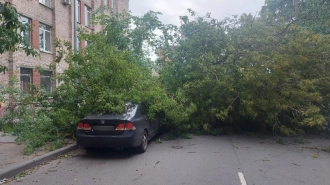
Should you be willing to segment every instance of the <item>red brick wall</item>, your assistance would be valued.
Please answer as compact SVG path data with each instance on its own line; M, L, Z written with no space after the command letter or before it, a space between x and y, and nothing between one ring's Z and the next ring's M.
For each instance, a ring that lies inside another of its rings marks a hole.
M35 49L39 49L39 21L35 20L32 19L32 26L31 41L32 43L31 44Z
M112 1L114 0L109 0L109 8L113 8L112 5Z
M108 2L108 8L111 8L111 5L112 1L111 0L107 0Z
M117 8L116 6L117 13L123 12L124 11L128 11L129 9L129 0L117 0Z
M80 6L80 13L81 13L80 17L80 21L81 25L85 25L85 10L84 12L85 8L85 3L81 1Z
M85 48L85 42L86 41L82 40L80 42L80 47L81 49Z
M35 86L40 87L40 74L38 70L34 69L33 70L32 78L33 82L33 86L34 84Z

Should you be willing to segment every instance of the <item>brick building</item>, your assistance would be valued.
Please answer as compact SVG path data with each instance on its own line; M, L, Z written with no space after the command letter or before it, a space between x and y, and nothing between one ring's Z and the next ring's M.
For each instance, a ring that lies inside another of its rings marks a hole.
M77 28L82 27L93 32L98 32L103 28L98 25L90 25L90 18L93 11L102 6L106 6L109 11L120 12L124 10L128 10L129 0L1 0L2 2L7 1L11 2L16 8L20 15L20 20L23 22L31 25L32 30L27 33L23 33L25 38L25 42L29 43L35 49L40 52L40 57L27 56L24 52L19 51L15 52L8 52L0 55L0 65L7 66L8 70L5 74L0 73L0 88L4 87L7 83L10 76L16 76L19 81L19 86L22 93L29 93L30 83L35 85L44 91L51 91L56 86L56 82L52 80L56 73L57 74L62 73L66 66L65 62L55 63L56 55L57 51L55 45L56 38L69 41L74 45L75 44L79 48L85 47L86 41L78 41L75 43L74 35L74 1L76 2L76 12ZM55 69L50 69L50 65L55 65ZM37 68L43 69L41 73L38 72Z

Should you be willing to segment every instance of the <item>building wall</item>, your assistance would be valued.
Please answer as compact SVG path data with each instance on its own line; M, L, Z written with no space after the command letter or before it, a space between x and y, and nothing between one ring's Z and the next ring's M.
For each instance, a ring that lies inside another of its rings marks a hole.
M60 0L56 0L55 3L55 25L56 29L55 34L56 32L55 38L60 39L58 40L62 42L67 41L71 41L69 42L73 43L73 31L72 33L73 28L72 23L73 25L73 13L74 15L72 0L71 1L71 5L63 5ZM56 73L58 74L63 73L63 71L67 68L67 64L64 62L64 58L58 63L56 63Z
M52 9L43 5L39 4L39 0L11 0L11 2L16 8L21 15L26 17L30 19L31 27L32 25L31 36L31 44L38 52L39 48L39 23L46 24L52 26ZM17 51L13 53L13 73L19 81L20 75L20 68L29 68L34 69L38 66L44 69L49 69L49 66L52 61L52 54L50 53L40 52L40 57L36 57L28 56L22 51ZM9 56L7 51L7 53L0 55L0 64L9 67L8 64ZM8 83L8 78L9 71L5 74L0 74L0 86L4 86ZM40 85L39 80L36 79L33 83L36 85ZM34 70L34 75L39 77L39 74L36 74L36 70ZM19 87L19 84L16 85Z
M5 73L0 73L0 88L4 88L5 86L6 83L7 85L8 81L8 74L7 72ZM1 55L0 56L0 65L8 67L8 52L6 52Z
M39 0L0 0L1 2L8 1L12 3L20 14L30 19L32 24L31 37L31 44L33 48L40 52L40 56L36 57L28 56L22 51L17 51L13 53L13 69L11 74L14 74L19 81L20 77L20 69L25 68L29 68L33 70L33 84L39 86L40 84L40 73L35 69L40 68L46 70L51 70L49 65L54 64L56 57L56 51L55 46L57 38L62 41L68 41L74 44L74 25L74 11L73 0L71 0L71 5L66 5L62 4L61 0L51 0L51 5L48 7L40 3ZM81 20L77 25L78 27L83 28L91 32L97 32L103 30L102 26L98 25L87 27L85 25L85 5L89 6L94 11L100 7L105 5L105 0L80 0L81 6L81 14L79 15ZM51 48L50 52L46 52L40 51L39 44L39 27L40 23L51 26L52 37L51 42ZM120 12L124 10L128 10L128 6L129 0L115 0L116 7L112 7L112 0L107 0L109 10L105 12L110 13L111 9L116 9L116 12ZM52 71L57 74L63 73L63 71L68 67L63 58L62 61L56 64L56 71ZM0 55L0 64L8 67L9 53L7 52ZM8 78L8 71L6 74L0 73L0 88L5 86L7 84L9 77ZM81 48L85 47L85 42L81 40ZM17 84L18 88L21 84Z
M117 4L118 8L118 11L117 12L129 11L129 0L118 0Z

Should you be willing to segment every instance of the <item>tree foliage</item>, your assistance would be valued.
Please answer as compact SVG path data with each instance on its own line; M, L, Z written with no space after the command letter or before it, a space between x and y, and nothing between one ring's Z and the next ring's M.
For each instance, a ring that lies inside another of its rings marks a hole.
M166 111L166 119L173 124L178 123L187 118L179 115L190 110L186 110L172 98L168 97L164 88L159 82L158 77L152 75L152 69L144 49L145 45L153 46L155 43L151 42L155 36L153 31L162 25L158 20L156 12L149 12L141 17L134 16L124 13L125 14L107 16L103 15L95 17L95 21L104 27L103 31L96 33L87 33L83 31L80 34L80 39L84 40L88 40L90 44L85 48L76 53L69 51L65 61L69 64L68 69L58 78L61 84L56 90L52 107L56 113L52 118L56 121L56 115L60 112L67 112L73 118L69 124L75 125L78 120L91 113L104 113L108 114L121 113L125 111L125 102L129 101L137 103L140 102L145 102L149 110L149 114L150 118L154 118L156 114L165 118Z
M29 45L24 42L24 38L21 33L21 32L25 32L30 30L30 26L19 21L19 15L15 7L14 7L8 2L3 3L5 4L0 3L0 36L1 34L0 41L0 54L1 54L7 51L11 51L13 52L18 50L21 49L28 55L33 55L33 56L37 55L37 52ZM8 69L4 66L0 66L0 72L4 72Z
M285 28L288 24L295 23L301 26L305 29L310 30L317 33L326 34L330 34L330 16L328 12L330 8L330 0L299 0L298 6L298 10L299 11L295 12L295 3L291 0L266 0L265 4L262 8L260 13L262 18L266 19L269 25L279 26L284 24Z
M81 29L80 39L89 43L87 47L76 52L72 50L69 43L62 43L67 49L61 50L58 60L63 56L68 66L64 73L58 76L59 85L52 94L37 94L21 100L22 105L25 100L34 101L41 106L37 112L31 113L22 108L17 113L19 120L9 115L11 121L20 120L15 129L21 141L26 141L32 148L54 140L59 145L64 138L74 135L75 127L78 120L93 112L114 114L125 112L124 103L128 101L135 102L145 102L149 110L149 118L155 118L155 114L162 118L162 124L177 135L189 131L206 132L214 134L251 129L271 131L288 135L298 134L311 129L321 127L329 113L330 69L330 36L323 26L327 18L318 17L315 25L292 18L292 8L286 0L268 0L262 10L260 16L245 14L220 20L212 18L210 14L199 16L189 8L190 16L181 16L181 26L165 25L158 20L159 12L149 12L139 18L126 13L107 16L103 14L95 14L93 24L100 24L105 29L97 33L91 33ZM315 13L315 9L311 8L312 1L305 0L306 9L300 4L301 16L305 12ZM156 47L159 58L154 64L149 57L149 47ZM328 6L327 1L317 1L317 5ZM39 133L32 136L32 129L36 128ZM155 31L162 31L162 36L156 36ZM12 89L8 89L13 93L20 93ZM48 135L41 136L40 132Z
M180 35L173 46L167 48L165 52L171 59L159 61L163 67L160 73L162 81L166 86L170 93L180 92L187 99L196 106L196 110L190 118L189 124L196 130L202 130L211 131L217 128L227 128L231 130L239 130L249 128L278 131L288 135L302 132L307 129L324 125L329 103L327 94L329 74L325 71L329 70L329 39L327 35L316 34L296 25L289 25L284 32L265 21L264 17L256 17L244 14L239 17L235 17L221 21L211 18L209 14L203 17L195 16L195 12L191 11L191 17L181 17L183 23L179 29ZM288 23L282 22L283 25Z

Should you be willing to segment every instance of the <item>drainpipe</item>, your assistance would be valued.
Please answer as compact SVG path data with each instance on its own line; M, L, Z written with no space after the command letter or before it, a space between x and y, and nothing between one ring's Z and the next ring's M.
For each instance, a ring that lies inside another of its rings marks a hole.
M56 6L55 1L52 1L52 8L53 6L52 13L52 26L51 39L51 43L52 61L53 68L52 71L52 90L56 89L57 83L55 82L57 82L56 78L57 78L56 59L56 25Z
M15 86L10 82L14 77L14 60L13 62L14 57L13 56L14 52L10 49L8 52L8 82L9 88L13 88ZM8 107L11 112L12 113L14 109L15 105L14 104L14 99L13 95L9 95Z
M73 27L74 37L73 35L74 39L74 45L73 43L74 47L74 52L78 51L77 50L77 0L73 0L74 14L74 23Z

